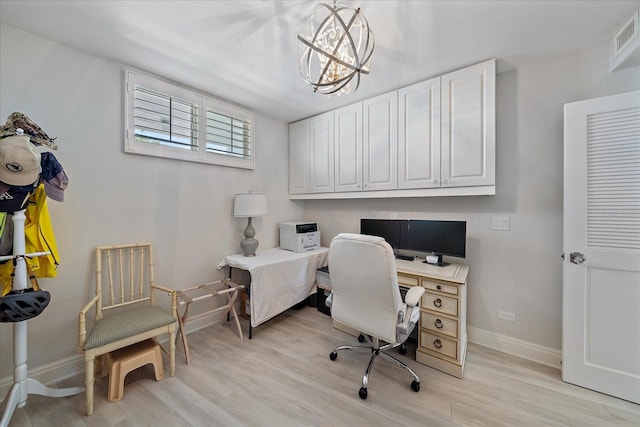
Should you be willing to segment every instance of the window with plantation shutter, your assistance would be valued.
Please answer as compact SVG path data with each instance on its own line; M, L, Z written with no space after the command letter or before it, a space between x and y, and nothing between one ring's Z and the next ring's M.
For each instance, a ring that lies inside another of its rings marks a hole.
M254 169L254 114L248 111L222 102L205 95L169 82L139 72L125 70L125 119L126 125L125 152L188 161Z

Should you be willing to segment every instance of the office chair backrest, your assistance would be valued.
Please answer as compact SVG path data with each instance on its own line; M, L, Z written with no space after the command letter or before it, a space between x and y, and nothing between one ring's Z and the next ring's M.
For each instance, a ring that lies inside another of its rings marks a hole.
M391 343L396 341L396 326L398 314L402 307L402 299L398 288L395 258L392 248L383 238L366 235L343 233L333 239L330 246L329 269L333 292L332 309L332 318L365 334L374 336Z

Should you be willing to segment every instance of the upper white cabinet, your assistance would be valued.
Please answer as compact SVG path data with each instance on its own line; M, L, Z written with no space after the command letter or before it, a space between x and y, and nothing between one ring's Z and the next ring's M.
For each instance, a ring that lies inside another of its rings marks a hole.
M389 190L397 188L397 90L363 101L363 183L364 190Z
M455 187L495 185L495 61L491 60L441 76L442 82L442 152L441 157L442 175L441 179L443 187Z
M320 115L290 125L290 198L317 198L414 197L458 195L495 195L495 59L481 63Z
M398 90L398 188L403 189L430 188L440 187L440 155L441 151L440 136L440 77L432 79Z
M324 193L334 191L334 112L329 112L290 124L289 129L289 194Z
M362 103L357 103L335 110L334 112L335 134L335 192L361 191L363 187L363 170L362 165L363 161L362 148Z

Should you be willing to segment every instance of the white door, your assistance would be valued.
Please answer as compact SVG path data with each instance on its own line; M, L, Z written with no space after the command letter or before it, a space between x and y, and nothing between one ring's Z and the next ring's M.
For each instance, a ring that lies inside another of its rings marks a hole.
M563 355L562 378L568 382L640 404L640 91L566 104L565 113L563 248L564 255L563 280Z

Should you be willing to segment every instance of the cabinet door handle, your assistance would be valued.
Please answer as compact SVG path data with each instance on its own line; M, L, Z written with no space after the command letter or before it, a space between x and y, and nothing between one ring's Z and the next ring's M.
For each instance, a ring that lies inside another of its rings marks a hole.
M434 323L435 327L439 329L441 329L443 327L443 323L442 323L441 319L436 319Z
M434 347L438 349L442 348L442 343L440 339L436 339L433 343Z
M441 285L438 285L436 286L437 290L441 290L442 289Z
M434 184L436 184L436 185L440 182L437 180L438 179L434 180Z
M442 307L442 300L439 298L437 298L433 303L435 307L439 308Z

